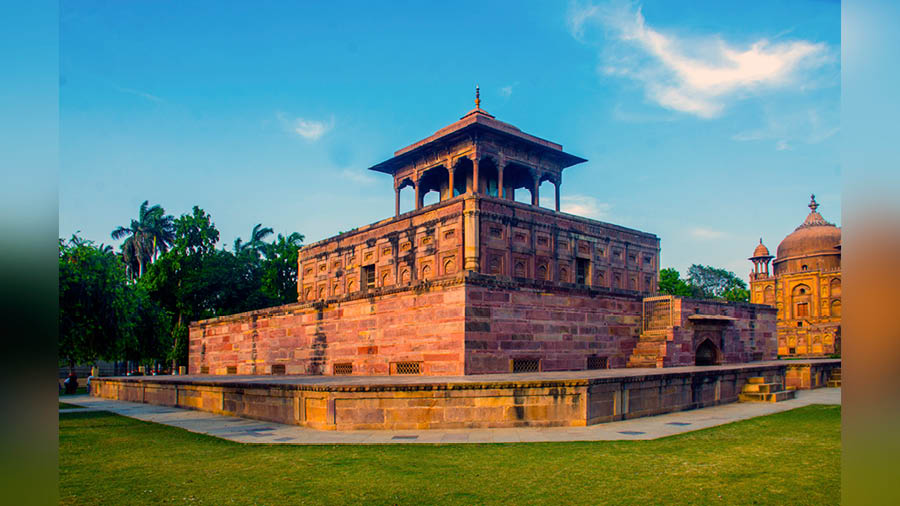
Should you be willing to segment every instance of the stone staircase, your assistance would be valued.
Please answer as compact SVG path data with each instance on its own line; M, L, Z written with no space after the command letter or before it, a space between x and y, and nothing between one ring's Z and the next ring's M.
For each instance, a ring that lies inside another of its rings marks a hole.
M765 377L751 377L743 387L739 397L739 402L778 402L795 398L796 390L784 390L782 383L767 383Z
M645 303L642 325L642 333L625 366L632 368L663 368L667 349L667 335L670 328L671 320L672 302L671 298L661 298L663 299Z
M830 377L826 383L827 387L834 388L840 388L842 383L841 382L841 368L836 368L831 371Z
M646 332L641 335L635 348L633 349L626 365L629 368L662 368L666 351L667 343L666 332Z

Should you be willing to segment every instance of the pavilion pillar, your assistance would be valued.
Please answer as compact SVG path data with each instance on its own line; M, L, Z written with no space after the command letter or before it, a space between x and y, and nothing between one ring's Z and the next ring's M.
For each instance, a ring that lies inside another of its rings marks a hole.
M399 217L400 211L400 197L401 189L399 188L395 188L395 217Z
M449 177L448 181L449 187L449 191L448 198L454 198L454 170L448 159L448 167Z
M504 163L501 157L498 167L498 197L501 199L505 198L504 186L503 181L504 183Z
M477 154L473 158L472 162L473 166L473 172L472 193L479 193L480 188L479 179L479 160Z
M555 182L554 187L555 185L555 209L558 213L560 210L560 184L559 182Z
M420 181L417 181L414 186L415 192L415 209L417 210L421 208L422 206L422 201L420 193Z
M471 271L480 271L479 261L480 255L479 250L480 228L480 222L476 206L477 200L474 198L466 198L463 214L464 218L464 269Z
M535 177L533 182L532 201L532 206L539 207L539 185L540 187L539 181L540 181L539 177Z

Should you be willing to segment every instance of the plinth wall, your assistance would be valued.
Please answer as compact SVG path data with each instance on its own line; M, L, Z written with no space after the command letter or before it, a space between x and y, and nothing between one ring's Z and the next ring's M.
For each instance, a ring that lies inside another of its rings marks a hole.
M762 376L769 382L783 382L798 367L805 368L814 376L827 377L833 369L841 367L840 359L809 362L785 363L772 362L703 368L660 369L652 372L639 371L629 374L624 371L585 372L582 378L542 378L535 374L512 382L507 375L496 380L463 378L435 381L385 383L385 378L377 378L369 383L340 384L336 377L333 383L304 384L290 383L290 378L271 383L257 377L243 379L136 377L94 378L90 395L110 399L178 407L328 430L489 428L541 426L581 426L734 402L749 377Z

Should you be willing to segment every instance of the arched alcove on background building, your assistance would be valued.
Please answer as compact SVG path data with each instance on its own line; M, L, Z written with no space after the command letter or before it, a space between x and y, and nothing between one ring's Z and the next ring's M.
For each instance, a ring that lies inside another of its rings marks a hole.
M793 318L797 319L804 318L808 318L811 314L811 296L810 287L804 284L799 284L792 289L791 301L792 303Z
M765 304L771 305L775 304L775 291L774 286L770 285L765 287L764 291L764 295L763 299Z

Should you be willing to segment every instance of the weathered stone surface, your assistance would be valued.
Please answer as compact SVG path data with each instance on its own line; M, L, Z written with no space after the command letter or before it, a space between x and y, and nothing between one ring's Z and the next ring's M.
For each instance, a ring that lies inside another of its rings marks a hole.
M737 401L744 385L759 385L760 377L790 387L791 379L800 376L826 378L841 366L839 359L789 364L773 362L704 368L665 369L658 372L595 371L578 373L583 377L553 378L550 373L529 376L528 380L510 381L510 375L499 376L497 381L472 380L462 377L434 381L427 378L404 378L402 383L392 378L374 378L366 383L345 383L339 378L318 379L281 377L268 381L261 377L231 378L201 376L188 378L144 377L94 378L91 395L112 399L181 407L328 430L466 428L545 426L579 426L710 406ZM815 388L826 383L801 383L797 388Z

